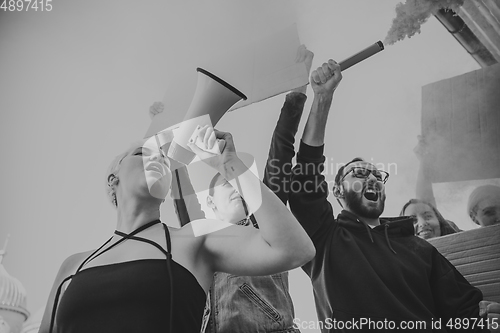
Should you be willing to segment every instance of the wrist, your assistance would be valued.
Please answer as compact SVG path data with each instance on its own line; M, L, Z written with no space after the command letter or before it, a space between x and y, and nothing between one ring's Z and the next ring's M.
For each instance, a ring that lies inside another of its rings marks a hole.
M319 103L331 103L333 99L333 91L331 92L315 92L314 95L314 100L315 100Z
M326 121L331 105L332 105L333 97L332 95L324 94L319 94L314 96L312 107L310 112L310 116L318 117L322 119L322 121Z

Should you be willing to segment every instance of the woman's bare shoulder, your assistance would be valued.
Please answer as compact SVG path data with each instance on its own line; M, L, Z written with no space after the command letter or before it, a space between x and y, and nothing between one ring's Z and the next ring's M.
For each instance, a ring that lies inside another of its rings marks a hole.
M66 258L61 265L58 276L59 275L70 275L74 273L78 267L87 257L91 255L94 250L91 250L87 251L73 254Z

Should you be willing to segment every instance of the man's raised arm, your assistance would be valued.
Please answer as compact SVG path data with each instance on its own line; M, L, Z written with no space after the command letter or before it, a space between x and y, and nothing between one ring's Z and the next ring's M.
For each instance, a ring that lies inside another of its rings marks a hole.
M334 60L330 60L312 72L310 81L314 94L313 104L305 127L297 157L297 163L292 172L291 192L289 196L291 210L311 238L326 221L333 218L333 210L327 199L329 189L322 172L324 168L323 164L325 159L323 154L326 123L333 98L333 94L342 78L339 65Z

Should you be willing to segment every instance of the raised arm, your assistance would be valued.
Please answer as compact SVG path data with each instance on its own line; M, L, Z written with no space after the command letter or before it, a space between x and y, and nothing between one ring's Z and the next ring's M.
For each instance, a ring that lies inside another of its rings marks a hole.
M190 145L191 149L203 160L218 171L241 195L259 222L259 229L234 226L206 235L204 245L206 255L214 270L243 276L254 275L268 275L292 269L301 266L313 258L315 251L313 244L303 229L291 213L282 203L243 163L236 154L232 138L229 133L213 132L210 128L199 132L209 150L215 143L215 137L223 140L224 147L221 155L215 155L200 149L194 145Z
M333 98L333 94L342 78L340 67L336 62L330 59L327 63L323 63L323 65L312 72L310 81L314 94L313 104L303 133L302 140L306 145L318 147L324 144L325 130L329 112Z
M281 110L279 118L273 133L269 150L268 157L265 168L263 182L267 186L279 197L282 202L286 205L288 201L288 194L290 190L290 184L292 164L292 159L295 154L294 144L295 142L295 137L307 98L306 94L307 84L293 90L286 95L284 104ZM309 73L314 55L311 51L307 50L302 44L298 51L297 62L305 62L307 73Z
M418 145L414 148L414 152L419 160L419 167L417 176L416 191L416 198L422 200L426 201L430 203L437 208L432 186L432 183L428 175L425 171L424 164L425 166L425 159L428 158L427 144L423 136L418 136Z
M322 172L325 159L323 155L325 130L328 117L333 98L333 94L342 78L339 66L332 59L311 73L311 83L314 93L313 103L304 131L297 158L297 163L292 172L292 182L294 190L290 192L290 208L309 235L313 237L322 225L328 220L333 218L333 210L327 199L329 189Z

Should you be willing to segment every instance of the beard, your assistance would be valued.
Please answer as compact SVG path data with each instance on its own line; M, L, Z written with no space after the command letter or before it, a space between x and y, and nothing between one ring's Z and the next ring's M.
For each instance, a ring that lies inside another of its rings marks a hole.
M353 190L350 190L345 193L345 197L344 199L347 207L349 207L352 212L361 217L370 218L377 218L383 213L385 205L385 194L379 194L378 202L376 206L369 206L363 205L363 197L361 192L357 192Z

